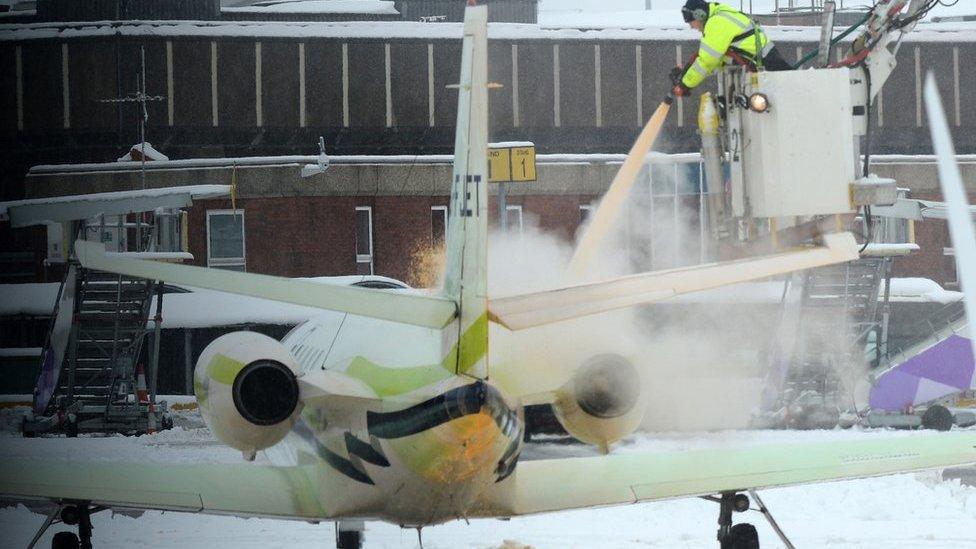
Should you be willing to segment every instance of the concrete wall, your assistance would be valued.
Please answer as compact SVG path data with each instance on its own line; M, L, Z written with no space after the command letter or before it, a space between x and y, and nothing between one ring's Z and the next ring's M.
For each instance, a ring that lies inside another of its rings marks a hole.
M254 154L313 152L319 135L325 135L331 152L342 154L407 152L418 153L449 152L453 142L455 92L445 87L456 82L460 43L452 39L211 36L83 36L73 39L0 40L0 72L11 76L0 87L0 116L7 116L1 134L15 144L29 145L35 155L56 147L76 151L75 161L111 159L138 135L136 104L103 102L134 92L139 69L139 47L146 48L148 93L163 98L150 104L149 137L172 157L222 156L244 151ZM694 40L624 40L496 39L490 45L491 80L503 86L491 94L493 140L530 139L544 152L624 152L668 88L667 71L690 56L697 46ZM976 104L969 90L976 86L976 42L908 42L899 50L897 67L874 108L875 152L929 152L927 126L917 89L926 72L936 73L960 152L976 152ZM682 99L668 120L668 139L658 146L665 151L696 150L695 122L697 98ZM776 44L791 62L815 46L811 43L781 40Z

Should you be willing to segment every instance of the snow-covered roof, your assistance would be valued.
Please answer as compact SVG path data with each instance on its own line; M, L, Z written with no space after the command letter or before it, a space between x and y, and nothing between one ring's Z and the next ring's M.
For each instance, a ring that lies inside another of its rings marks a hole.
M144 166L146 170L196 169L239 167L260 167L316 164L318 155L284 155L249 157L181 159L165 161L147 161ZM329 165L432 164L448 164L453 162L453 155L355 155L329 156ZM67 173L109 172L126 172L142 169L144 164L138 162L97 163L38 165L30 168L28 176L40 176ZM618 153L551 153L535 155L537 164L594 163L621 163L627 155ZM899 163L933 163L937 160L933 154L923 155L872 155L871 159L874 164ZM647 155L647 163L682 163L699 162L700 153L681 153L669 154L653 151ZM976 163L976 155L957 155L957 162L961 164ZM521 144L530 142L511 142Z
M249 6L233 7L222 7L221 12L230 13L266 14L274 13L305 14L358 14L381 15L399 15L399 12L395 9L393 1L387 0L275 0L255 3Z
M146 161L164 161L169 160L169 157L155 149L150 142L141 142L132 146L127 153L118 159L118 162L132 162L136 161L141 163L143 155Z
M964 293L946 290L933 280L922 278L910 277L906 278L891 278L891 291L892 301L905 302L920 302L948 304L962 300ZM884 282L879 291L884 292Z
M130 21L122 22L103 21L99 22L77 22L10 24L0 25L0 41L15 41L39 39L68 39L112 36L131 37L238 37L304 39L309 38L384 39L459 39L462 34L462 23L384 22L278 22L254 21ZM631 24L624 28L610 28L587 30L568 28L546 28L536 24L490 23L487 36L492 40L565 40L698 41L702 35L683 24L647 26ZM921 25L908 35L908 41L935 42L976 42L975 26L968 23L940 23L927 27ZM818 42L820 29L816 27L773 26L765 29L774 41Z
M0 284L0 316L16 316L20 315L33 316L50 316L54 310L60 283L26 283L24 284Z
M621 0L539 0L538 5L539 21L547 23L563 18L574 16L588 19L592 18L625 14L630 17L646 17L678 23L684 23L679 12L686 0ZM759 15L772 14L779 8L783 13L808 10L812 2L779 0L724 0L725 3L745 12ZM938 4L927 14L926 21L941 17L970 15L976 13L976 9L971 1L945 1ZM873 2L842 1L837 6L840 10L863 9ZM651 10L645 9L649 3ZM796 8L791 11L790 4Z
M10 220L12 227L22 227L53 222L59 222L83 219L97 214L112 215L142 211L150 211L158 207L182 207L190 204L195 199L205 199L226 196L230 193L230 185L205 185L184 186L85 194L0 202L0 220Z

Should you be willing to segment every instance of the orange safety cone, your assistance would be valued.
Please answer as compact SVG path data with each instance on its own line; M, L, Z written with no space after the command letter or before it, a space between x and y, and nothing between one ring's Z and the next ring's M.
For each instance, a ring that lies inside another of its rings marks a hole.
M144 365L140 364L137 370L137 385L136 390L139 404L149 404L150 401L146 385L146 380L145 376Z
M149 403L148 415L148 419L147 434L154 434L157 432L157 428L156 415L155 408L153 403Z

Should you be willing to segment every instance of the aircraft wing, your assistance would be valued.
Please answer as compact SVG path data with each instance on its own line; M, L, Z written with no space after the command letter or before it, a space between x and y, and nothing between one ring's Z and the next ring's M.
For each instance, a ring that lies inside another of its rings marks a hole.
M90 501L92 505L121 509L149 509L256 517L310 520L328 518L315 495L315 466L278 467L248 463L234 464L198 464L176 465L154 463L81 462L7 458L0 460L0 499L16 501Z
M488 303L491 319L511 330L518 330L644 303L658 301L678 295L805 269L849 261L858 258L858 248L850 232L824 235L824 245L815 247L731 261L628 276L606 281L529 294L493 299Z
M365 288L322 284L303 280L249 273L157 262L107 254L101 244L80 240L75 242L75 254L81 264L87 268L226 292L359 315L437 329L442 328L456 316L457 306L453 300L437 297L377 290Z
M512 516L581 508L715 494L727 491L737 491L870 477L925 469L976 463L976 432L954 432L862 440L754 447L745 449L716 449L646 454L626 454L581 458L520 461L513 475L494 486L478 510L480 516Z

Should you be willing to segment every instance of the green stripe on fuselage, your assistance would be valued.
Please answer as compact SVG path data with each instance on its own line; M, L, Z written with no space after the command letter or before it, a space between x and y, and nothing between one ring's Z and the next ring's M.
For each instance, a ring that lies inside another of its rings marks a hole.
M391 368L378 365L361 356L353 359L345 373L352 377L364 382L380 397L394 396L412 391L448 378L453 373L435 365L431 365L401 368Z
M354 358L346 369L346 374L367 384L380 397L394 396L410 392L446 379L456 373L466 373L487 353L487 338L488 322L487 313L484 313L464 332L459 343L455 345L439 365L435 364L411 367L395 368L381 366L361 356ZM461 348L461 361L458 361L458 348Z

